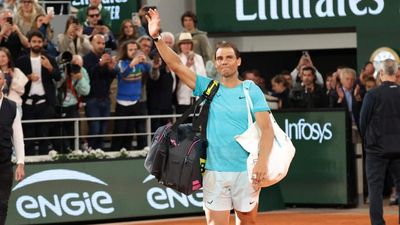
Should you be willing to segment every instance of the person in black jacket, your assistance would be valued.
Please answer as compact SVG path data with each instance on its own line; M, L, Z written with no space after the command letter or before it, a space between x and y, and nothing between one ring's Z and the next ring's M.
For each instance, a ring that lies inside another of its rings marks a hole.
M3 96L2 90L6 84L6 81L4 73L0 73L0 225L5 224L7 214L9 197L10 197L13 180L13 165L11 161L11 158L14 146L17 162L15 173L15 181L21 181L25 175L24 162L24 147L20 113L17 109L16 103Z
M43 50L44 36L38 31L32 31L28 36L29 42L31 46L29 54L23 55L17 60L16 65L27 76L29 80L25 87L25 92L22 97L23 101L23 115L22 119L28 120L35 119L49 119L54 118L55 114L56 95L55 90L55 81L59 81L61 77L58 66L54 58L48 55L42 54ZM45 137L49 136L50 123L26 123L24 126L24 133L26 137ZM44 139L39 141L39 154L48 154L48 140ZM36 154L33 141L27 141L25 147L25 151L27 155L32 155Z
M386 170L389 169L392 175L398 194L400 191L400 101L400 86L395 83L396 79L395 75L398 69L398 65L395 60L387 59L382 62L382 68L379 72L379 76L382 81L381 86L371 90L365 95L360 115L360 131L364 141L366 156L366 173L368 185L370 202L370 219L372 225L384 225L385 223L383 216L383 192Z
M110 86L116 76L117 72L114 68L115 64L109 52L105 52L105 37L101 34L96 34L91 38L92 50L91 52L84 56L84 66L89 75L91 88L89 93L85 98L86 105L85 108L86 117L110 117L111 103L109 96ZM99 121L89 121L89 135L94 135L105 134L107 130L107 121L103 120ZM101 138L89 138L88 143L91 148L95 149L103 147L103 139Z

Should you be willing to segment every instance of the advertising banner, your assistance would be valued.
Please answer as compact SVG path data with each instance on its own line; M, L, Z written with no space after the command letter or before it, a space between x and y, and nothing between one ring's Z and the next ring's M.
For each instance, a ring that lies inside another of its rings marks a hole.
M293 30L336 28L345 28L363 26L374 27L385 21L392 21L398 19L398 15L399 5L398 1L370 0L372 1L348 0L244 0L222 0L218 1L210 0L197 1L196 7L199 24L199 28L208 32L231 32Z
M112 25L111 29L116 37L117 37L119 32L120 26L123 20L132 18L132 12L136 12L139 10L138 5L138 1L136 0L102 0L102 6L109 10L111 15ZM85 7L89 5L89 0L71 0L71 6L72 6L79 9L83 7Z
M345 111L335 111L305 112L283 112L274 114L277 121L281 127L291 139L296 149L296 154L291 165L288 175L280 184L282 193L285 203L310 204L335 204L344 205L349 204L349 179L356 178L348 176L355 171L350 171L347 165L348 161L348 153L352 154L352 149L347 149L347 141L352 141L346 139L346 116Z

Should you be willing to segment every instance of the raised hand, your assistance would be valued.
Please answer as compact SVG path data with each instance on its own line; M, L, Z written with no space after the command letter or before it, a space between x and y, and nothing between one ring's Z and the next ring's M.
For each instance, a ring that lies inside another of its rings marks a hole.
M148 22L148 30L151 37L155 37L159 35L160 29L160 16L157 10L155 9L149 9L148 14L145 16Z

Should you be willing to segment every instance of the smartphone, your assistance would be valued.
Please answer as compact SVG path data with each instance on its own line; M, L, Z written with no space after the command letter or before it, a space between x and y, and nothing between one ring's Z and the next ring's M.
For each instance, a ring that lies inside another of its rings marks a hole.
M133 22L134 22L139 19L139 13L137 12L132 12L131 16L133 17L131 17Z
M309 55L308 51L302 51L302 55L308 57Z
M102 26L104 25L104 21L101 19L97 21L97 25Z
M13 25L13 18L11 17L7 17L6 20L9 24Z
M153 9L153 10L158 8L155 6L146 6L143 8L146 13L150 10L148 9Z
M48 15L52 15L53 14L54 16L54 7L53 6L49 6L45 8L47 9L46 10Z
M113 55L112 54L112 49L110 48L105 48L105 54Z

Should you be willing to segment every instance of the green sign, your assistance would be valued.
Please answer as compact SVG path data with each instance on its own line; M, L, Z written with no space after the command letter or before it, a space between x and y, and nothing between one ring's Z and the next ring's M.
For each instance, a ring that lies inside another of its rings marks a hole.
M102 0L102 6L109 10L111 15L112 25L111 29L117 39L119 31L120 30L120 26L123 20L132 18L132 12L137 12L138 10L138 1L136 0ZM78 9L89 5L89 0L71 0L71 6L78 8Z
M208 0L197 1L197 14L199 18L199 27L209 32L231 32L252 31L291 30L317 28L332 28L355 27L367 21L377 24L373 21L398 17L399 3L395 1L373 0L368 1L354 0L233 0L218 1ZM368 26L373 25L368 22ZM210 9L209 5L213 5Z
M320 204L338 204L345 205L350 203L348 197L349 190L348 185L349 173L347 165L347 156L348 152L346 138L346 119L344 111L324 112L289 112L275 113L275 117L281 127L291 139L296 148L296 153L287 177L280 184L285 203Z
M145 217L151 217L163 215L178 215L203 212L203 192L199 191L187 196L159 184L144 168L144 159L129 159L125 160L117 160L65 163L26 164L26 178L22 181L13 185L12 194L10 200L7 221L7 225L24 224L37 224L114 219ZM284 208L282 197L278 185L270 188L263 190L260 199L264 198L268 200L260 202L260 211Z

